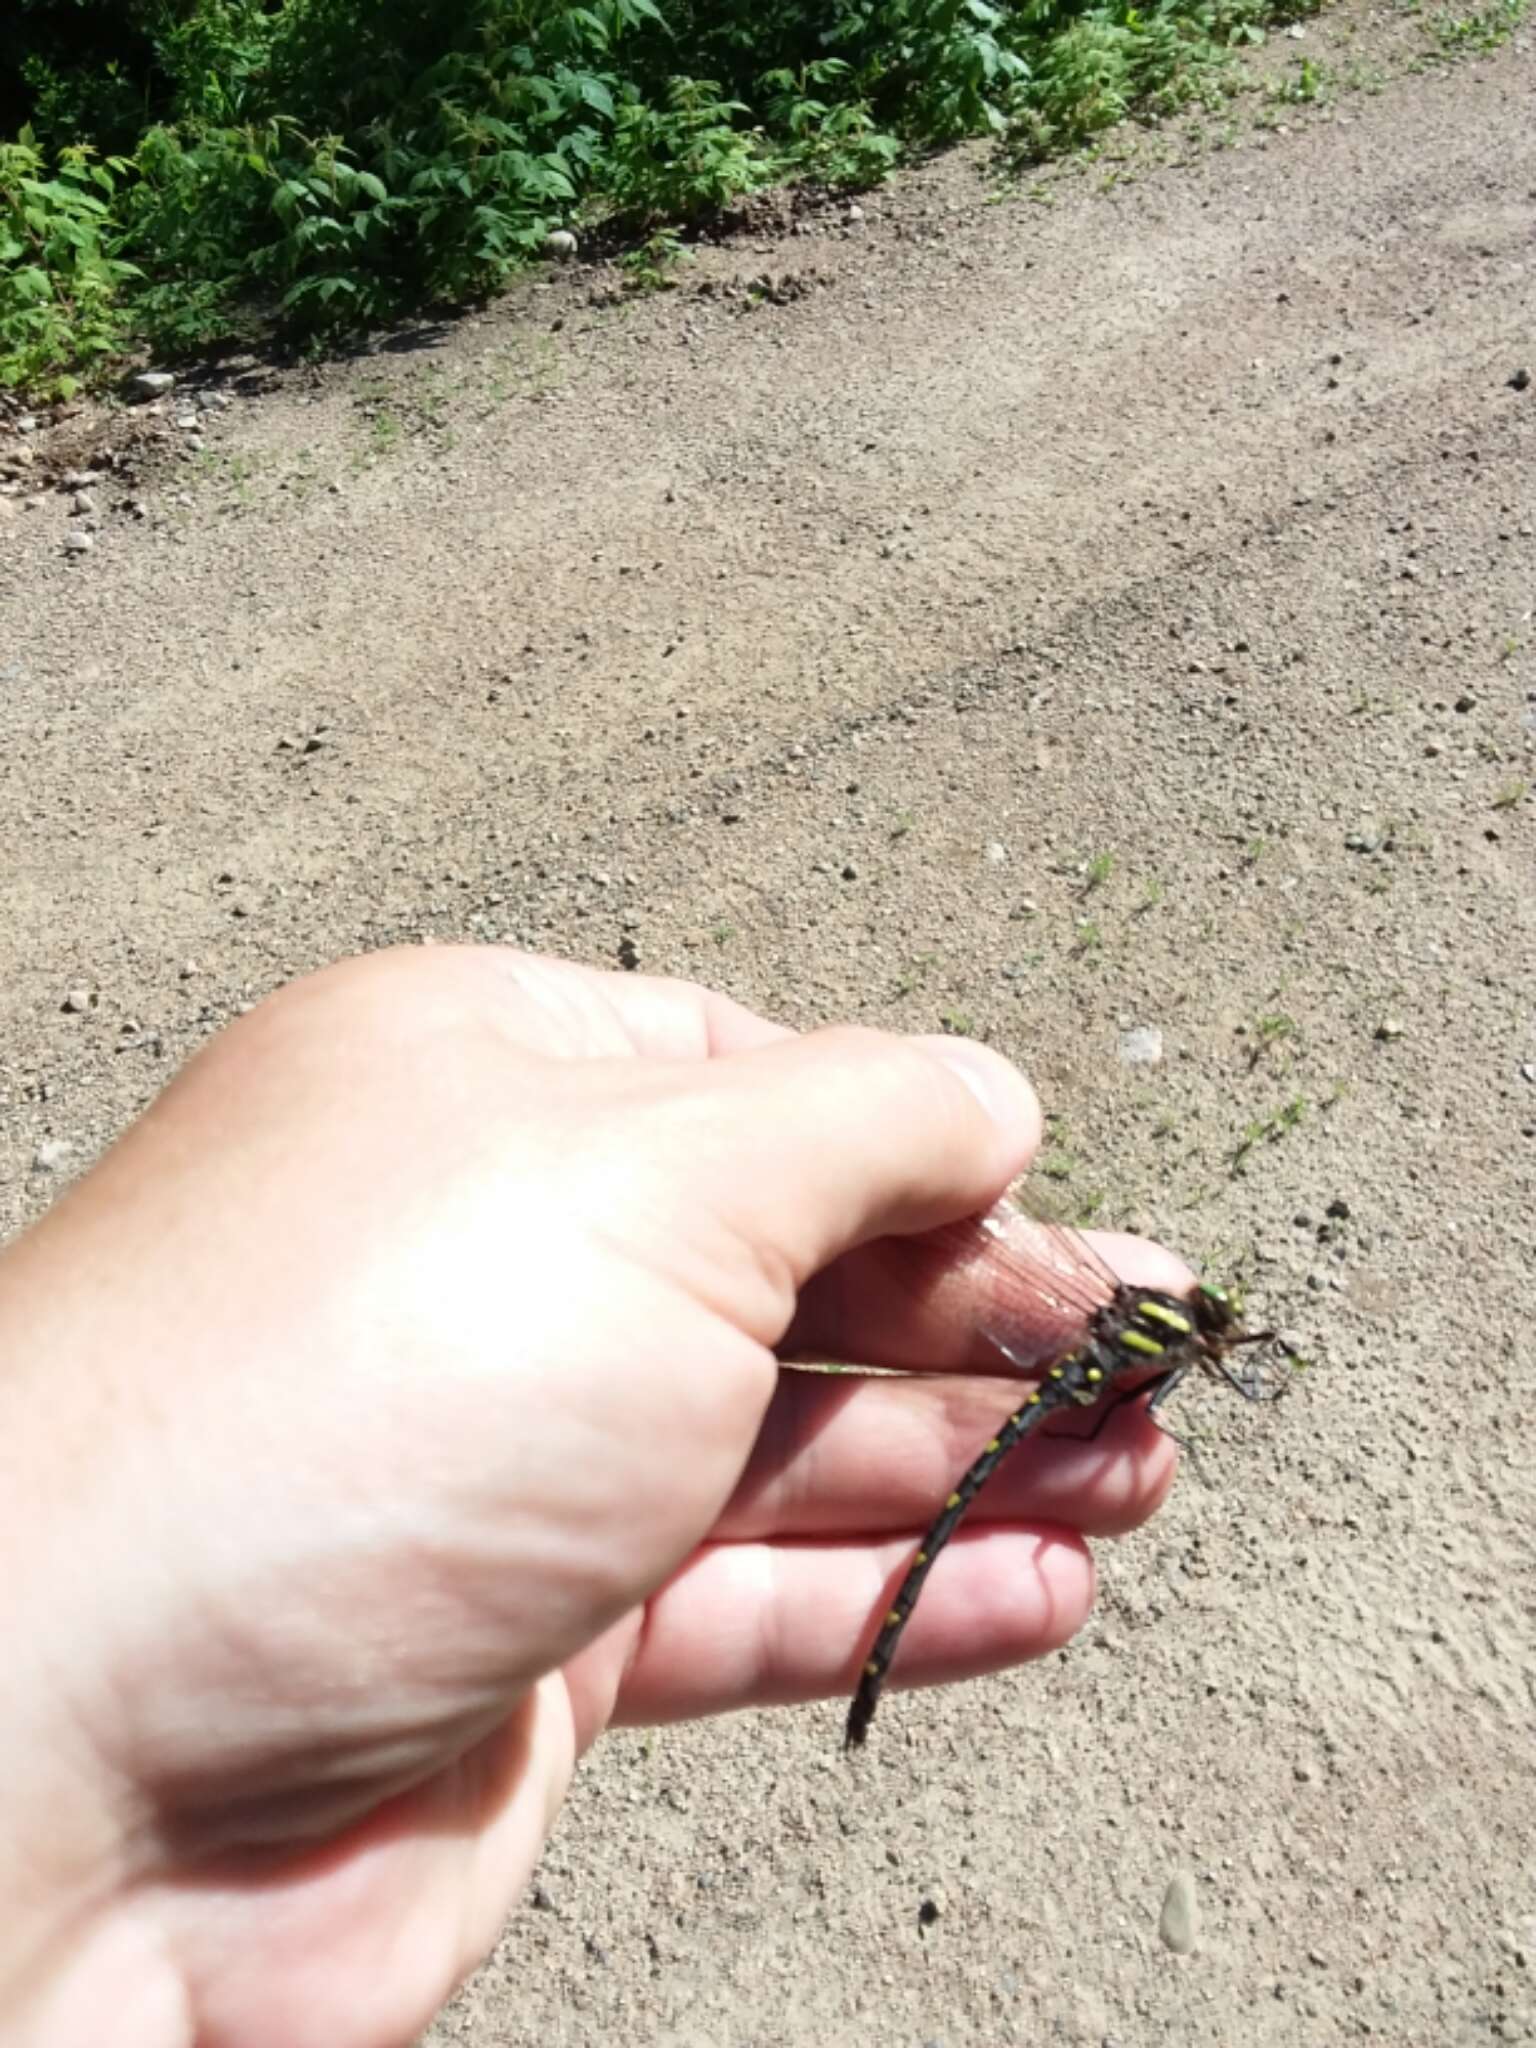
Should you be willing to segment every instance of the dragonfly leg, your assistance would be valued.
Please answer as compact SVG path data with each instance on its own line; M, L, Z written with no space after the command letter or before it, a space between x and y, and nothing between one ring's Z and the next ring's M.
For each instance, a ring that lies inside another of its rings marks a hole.
M1210 1361L1219 1375L1243 1398L1251 1402L1260 1402L1281 1397L1287 1389L1288 1382L1267 1388L1253 1375L1246 1376L1236 1372L1227 1365L1224 1358L1218 1357ZM1225 1340L1225 1349L1272 1342L1277 1334L1273 1331L1243 1332Z
M1209 1484L1210 1480L1197 1447L1192 1441L1172 1429L1158 1414L1158 1410L1174 1392L1190 1370L1189 1364L1185 1364L1174 1368L1156 1382L1146 1408L1147 1414L1161 1432L1176 1444L1189 1459L1192 1467L1203 1483Z
M1052 1431L1047 1439L1089 1443L1096 1441L1115 1413L1124 1407L1145 1397L1151 1388L1152 1398L1147 1405L1149 1415L1183 1377L1188 1367L1170 1369L1159 1377L1130 1391L1116 1392L1103 1401L1093 1427L1084 1433L1059 1428ZM1157 1426L1162 1433L1172 1435L1165 1425L1158 1421Z

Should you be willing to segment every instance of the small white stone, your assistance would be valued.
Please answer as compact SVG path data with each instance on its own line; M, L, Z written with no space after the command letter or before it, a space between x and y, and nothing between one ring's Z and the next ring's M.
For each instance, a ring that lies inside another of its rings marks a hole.
M1159 1935L1165 1946L1175 1954L1186 1955L1192 1953L1198 1944L1200 1929L1199 1907L1194 1876L1189 1871L1179 1871L1170 1881L1164 1896L1159 1923Z
M176 379L173 373L163 371L147 370L130 377L127 386L130 395L142 401L162 397L174 388Z
M1161 1063L1164 1053L1163 1033L1156 1026L1135 1026L1124 1032L1120 1044L1120 1057L1123 1063L1134 1066L1149 1066Z
M79 555L89 552L95 545L94 536L82 527L73 527L66 530L62 544L66 553Z
M546 236L544 246L546 254L560 261L568 261L576 255L578 248L577 236L566 230L554 230Z

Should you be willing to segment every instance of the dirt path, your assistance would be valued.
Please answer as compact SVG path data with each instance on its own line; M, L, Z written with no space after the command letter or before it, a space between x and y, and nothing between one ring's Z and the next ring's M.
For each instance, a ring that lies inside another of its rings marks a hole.
M1056 182L1053 205L987 204L976 159L958 155L862 207L704 253L676 295L623 307L580 265L423 348L231 395L146 471L144 519L106 509L89 555L65 560L63 499L0 523L0 1225L32 1215L236 1005L338 951L413 935L497 937L702 977L801 1023L842 1016L978 1031L1021 1057L1055 1112L1050 1165L1068 1192L1245 1278L1317 1363L1282 1413L1197 1406L1216 1485L1186 1482L1154 1528L1104 1554L1100 1617L1061 1660L984 1686L894 1701L864 1759L843 1762L834 1708L607 1741L587 1770L529 1908L432 2038L498 2044L1195 2044L1536 2042L1531 1352L1536 1124L1536 474L1536 307L1536 59L1520 41L1483 64L1341 100L1334 117L1119 183ZM1184 1960L1157 1939L1164 1888L1193 1873L1205 1935ZM1161 1064L1125 1064L1126 1031L1161 1031Z

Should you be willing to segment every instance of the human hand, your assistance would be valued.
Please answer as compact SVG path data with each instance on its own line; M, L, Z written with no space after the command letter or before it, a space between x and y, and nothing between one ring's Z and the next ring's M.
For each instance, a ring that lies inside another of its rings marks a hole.
M780 1373L780 1350L871 1364L979 1367L988 1355L954 1292L902 1293L887 1239L985 1208L1034 1150L1038 1116L1026 1084L981 1047L836 1031L798 1038L705 991L483 949L374 956L297 984L220 1037L71 1196L0 1261L0 1440L7 1448L10 1640L19 1644L8 1746L38 1765L0 1824L12 1847L0 1976L35 2043L95 2038L108 2014L118 2044L356 2048L407 2041L494 1939L584 1748L610 1719L661 1719L848 1690L878 1607L938 1498L1018 1392L1016 1386ZM1092 1446L1023 1447L987 1501L994 1525L947 1553L903 1648L903 1675L926 1681L994 1669L1064 1642L1086 1615L1093 1577L1081 1534L1123 1530L1155 1507L1173 1469L1167 1444L1132 1414ZM1170 1268L1144 1247L1135 1277L1169 1285Z

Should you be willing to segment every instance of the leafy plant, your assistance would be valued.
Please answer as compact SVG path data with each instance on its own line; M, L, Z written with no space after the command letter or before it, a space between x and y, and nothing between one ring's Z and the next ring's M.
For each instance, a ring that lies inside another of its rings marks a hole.
M673 288L677 281L674 273L685 255L680 235L673 229L663 228L656 231L639 244L625 252L619 260L629 286L636 291L659 291Z
M610 143L605 186L622 215L647 227L659 220L693 220L723 208L729 201L765 182L770 168L753 134L738 126L735 118L750 113L744 102L724 98L716 82L679 76L668 83L665 107L655 107L633 95L619 106Z
M1451 58L1488 53L1500 47L1524 21L1529 10L1529 0L1492 0L1490 4L1466 14L1444 12L1433 18L1432 29L1440 54Z
M89 374L134 338L174 350L259 331L321 338L356 332L409 311L474 302L540 253L551 229L606 216L637 251L630 274L646 286L666 282L680 232L768 181L798 177L841 190L877 183L903 154L975 134L1002 136L1016 159L1080 144L1132 111L1154 113L1218 95L1229 48L1275 15L1280 0L781 0L764 10L741 0L420 0L387 9L374 0L8 0L0 14L0 169L0 384L45 384ZM1481 13L1445 20L1445 47L1480 47L1502 36L1528 0L1488 0Z
M125 282L141 273L117 254L110 209L124 165L117 158L98 162L85 144L63 148L53 169L28 128L15 143L0 144L0 385L43 384L62 396L76 388L77 378L65 365L85 368L121 348L127 331L119 294Z

